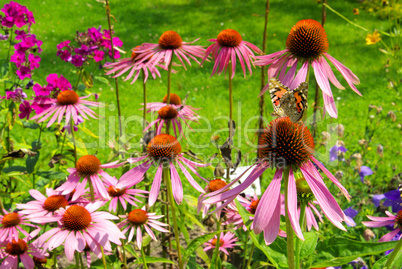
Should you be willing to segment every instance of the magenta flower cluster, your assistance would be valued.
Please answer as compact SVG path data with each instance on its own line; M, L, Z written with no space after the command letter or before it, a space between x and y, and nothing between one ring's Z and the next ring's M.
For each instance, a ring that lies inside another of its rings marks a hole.
M88 60L92 59L96 62L100 62L105 58L105 54L109 55L110 58L115 59L120 58L120 54L118 50L114 50L114 55L112 55L112 43L110 37L110 32L107 30L101 30L101 25L97 28L93 27L88 29L86 32L78 32L75 40L78 44L76 46L72 45L70 40L67 40L57 45L57 54L63 61L72 63L75 67L80 67ZM117 37L113 37L112 41L114 47L121 47L124 43Z
M1 10L5 15L4 17L0 15L1 25L8 28L12 28L15 26L18 28L20 28L28 24L29 24L29 28L33 23L35 23L34 17L32 12L27 9L27 7L23 6L16 2L11 1L10 3L4 5L4 6Z

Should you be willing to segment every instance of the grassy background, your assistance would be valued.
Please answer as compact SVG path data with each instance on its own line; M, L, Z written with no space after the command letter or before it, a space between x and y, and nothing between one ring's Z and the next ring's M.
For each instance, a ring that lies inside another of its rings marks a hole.
M358 88L364 97L359 97L349 87L336 70L335 74L346 90L331 89L338 100L338 119L325 118L319 122L318 133L328 130L337 124L343 124L345 128L344 142L349 150L346 154L347 160L355 152L363 153L363 163L375 171L367 184L362 184L352 163L330 163L330 171L344 170L345 174L342 182L355 198L349 204L342 200L342 209L354 204L360 205L369 198L367 193L384 192L396 184L389 184L392 177L400 171L401 163L400 153L401 131L397 126L401 116L401 98L397 90L388 88L389 78L396 75L384 68L386 57L378 49L382 45L367 46L364 41L367 33L346 22L328 10L325 27L330 45L328 53L350 68L362 80ZM215 38L221 30L229 28L235 29L242 35L243 39L261 47L265 1L178 1L134 1L111 1L111 11L115 19L114 25L115 33L124 43L123 49L128 52L134 47L145 42L156 43L164 31L173 30L179 33L185 42L200 38L196 44L206 46L210 44L206 39ZM73 66L60 60L56 55L56 45L65 40L74 38L76 32L101 25L103 29L107 28L106 11L101 3L94 1L59 1L55 3L39 0L18 1L34 13L36 23L31 29L43 43L41 67L34 73L34 81L43 84L49 73L62 74L74 84L78 78L72 72ZM209 77L214 63L208 62L201 68L193 61L187 72L180 67L175 68L179 73L172 75L173 91L183 97L188 94L188 104L203 109L198 112L203 118L200 125L191 125L196 131L188 135L188 141L181 144L189 149L189 141L206 147L190 149L205 157L217 151L209 139L214 132L220 132L224 141L224 132L219 131L226 126L226 121L215 117L228 115L228 102L227 79L224 75ZM248 142L243 132L247 123L252 129L258 125L256 119L250 120L258 114L258 94L260 90L260 68L253 69L253 73L244 79L238 66L234 82L234 112L237 129L236 146L251 157L255 156L253 145L257 140L250 132ZM267 54L284 49L287 36L291 28L298 20L310 18L321 21L321 7L315 0L303 1L271 1L268 29ZM97 139L80 131L77 135L86 143L95 142L97 146L86 149L90 155L97 153L101 160L107 160L109 149L106 144L117 129L115 102L114 81L109 77L109 85L96 80L91 92L100 94L99 101L107 105L99 112L104 118L85 122L84 126L101 138ZM122 113L126 120L125 129L126 137L133 137L132 149L138 149L137 142L141 135L141 122L134 120L141 116L142 84L138 80L133 86L119 78L119 84ZM353 8L359 8L359 1L331 1L330 5L351 20L365 27L371 32L376 29L388 32L390 25L387 20L380 20L371 12L360 10L360 15L353 15ZM373 123L377 130L368 149L364 151L357 141L366 138L365 129L368 122L368 108L370 104L383 107L383 112L375 117ZM148 102L160 101L166 92L166 72L162 72L162 78L148 80ZM46 133L42 141L45 146L41 153L40 170L48 170L47 163L56 150L51 149L56 143L54 135ZM30 145L37 135L34 131L17 126L13 134L14 140ZM328 149L333 146L337 138L333 136L327 148L320 146L321 160L328 161ZM390 109L396 113L398 122L387 121L385 115ZM376 149L378 144L384 145L384 157L377 156ZM310 108L314 98L314 87L310 87L309 96ZM270 120L271 104L267 103L266 121ZM263 187L267 186L272 173L265 174ZM104 72L93 66L95 75L103 76ZM205 177L212 177L211 171L207 169L202 172ZM2 56L7 45L1 44ZM198 132L197 129L209 129L209 132ZM383 40L388 43L390 39L382 35ZM70 161L64 167L72 167ZM375 123L381 118L380 124Z

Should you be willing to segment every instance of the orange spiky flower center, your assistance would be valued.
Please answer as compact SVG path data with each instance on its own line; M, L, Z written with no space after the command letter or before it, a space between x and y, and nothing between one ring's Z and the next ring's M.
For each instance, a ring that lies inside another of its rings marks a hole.
M214 238L211 242L212 245L215 246L216 246L217 242L217 238ZM222 246L224 242L222 239L220 239L218 244L220 245L218 246Z
M257 207L259 203L259 199L255 200L253 200L250 205L249 208L249 210L248 210L251 214L255 214L255 213L257 209Z
M170 96L170 104L175 105L180 105L182 104L182 100L181 99L177 94L171 93ZM163 103L167 103L167 94L166 94L163 99Z
M45 201L43 205L43 208L50 212L54 212L60 208L66 208L64 207L68 206L68 202L63 195L51 195L53 196L49 196Z
M146 211L141 209L133 209L128 215L128 219L132 224L137 226L142 225L146 223L148 219L148 216Z
M292 28L286 41L286 45L290 52L297 57L306 58L316 58L327 51L329 46L326 33L324 29L320 23L316 21L311 19L303 20L296 23Z
M12 212L7 214L3 217L2 224L4 228L10 228L8 227L18 226L16 225L20 224L21 220L18 213L16 212Z
M395 219L395 223L399 225L399 227L402 227L402 209L400 210L399 210L397 214Z
M220 179L216 179L211 181L210 181L208 185L208 188L209 192L213 192L218 190L226 186L227 184L226 182Z
M181 153L181 146L180 144L175 137L172 136L167 134L162 134L155 136L148 144L147 148L147 152L149 156L158 160L172 159L174 158Z
M182 39L178 33L170 30L163 33L160 38L158 43L161 48L164 49L177 49L181 47L182 45Z
M160 118L165 120L169 120L173 119L177 117L178 113L177 109L172 106L168 105L163 107L158 110L158 114Z
M28 250L28 246L26 242L19 238L17 242L14 238L12 241L12 242L7 243L5 250L5 252L11 255L16 256L23 254Z
M47 263L47 258L38 258L34 256L33 255L33 260L35 264L36 265L40 268L43 268L41 267L39 266Z
M269 163L271 167L282 168L286 166L294 166L296 169L309 160L314 151L314 140L308 128L302 124L294 123L287 117L283 117L272 121L270 123L264 131L259 140L259 158L263 159Z
M77 171L83 176L93 175L97 173L99 171L101 163L99 159L96 156L92 155L87 155L82 157L77 161L76 166Z
M64 90L66 91L61 91L57 96L57 103L64 106L65 105L72 105L77 104L79 100L79 96L78 95L75 91L71 90Z
M119 197L123 195L124 193L125 195L126 189L124 189L114 188L113 186L109 186L108 190L108 194L112 197Z
M69 230L77 231L86 229L90 224L92 219L91 220L91 215L89 211L84 207L79 205L71 205L65 212L62 218L62 221L65 227Z
M218 44L225 47L236 47L241 43L242 39L241 35L235 30L231 29L226 29L222 31L221 31L218 36L217 39Z

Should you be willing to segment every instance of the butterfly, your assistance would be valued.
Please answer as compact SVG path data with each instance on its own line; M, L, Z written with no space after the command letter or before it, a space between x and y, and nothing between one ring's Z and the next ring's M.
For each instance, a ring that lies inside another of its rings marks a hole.
M306 113L308 106L307 99L308 89L308 85L306 82L302 82L296 89L292 90L285 86L278 80L275 78L271 78L269 82L269 88L271 99L274 109L273 116L282 117L289 117L291 121L295 123L301 120Z

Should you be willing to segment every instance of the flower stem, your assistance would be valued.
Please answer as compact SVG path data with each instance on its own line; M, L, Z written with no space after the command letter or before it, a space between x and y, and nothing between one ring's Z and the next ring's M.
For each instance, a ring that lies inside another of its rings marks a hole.
M288 191L289 171L289 167L285 167L287 168L284 168L282 178L283 176L285 187L285 216L286 224L287 244L287 249L288 263L289 269L295 269L294 250L293 229L292 229L289 217L288 208Z
M220 243L220 233L218 233L217 236L217 240L215 246L214 253L215 251L215 261L211 261L211 262L215 262L215 268L219 268L219 261L220 255L219 251ZM221 225L220 218L217 218L217 225L216 231L220 231L221 227Z
M0 201L0 214L4 216L5 215L4 211L4 207L1 198Z
M108 22L109 31L111 46L112 57L111 57L113 64L115 61L115 57L114 59L115 51L113 43L113 35L110 17L110 9L109 0L105 0L106 5L105 3L106 14ZM121 110L119 96L118 80L116 76L115 79L116 97L117 109L118 113L119 131L119 142L122 135ZM117 143L117 147L119 148L119 143ZM119 153L119 149L117 148L117 153L118 151ZM113 77L116 74L114 73Z
M230 61L229 64L229 145L228 145L231 149L233 142L233 136L232 138L233 132L233 120L232 122L233 114L233 104L232 85L232 65ZM227 166L227 178L229 181L230 177L230 168L228 164Z
M70 123L71 133L73 141L74 149L74 156L75 162L74 162L76 166L77 160L77 155L76 142L74 134L74 123L72 119L70 119Z
M401 249L402 247L402 239L399 239L399 240L396 246L393 251L389 254L389 257L385 265L385 268L391 268L392 263L395 258Z
M127 261L125 249L125 240L123 239L121 240L122 244L122 248L123 260L124 268L128 268L127 263Z
M246 233L246 235L244 243L244 249L243 247L244 254L242 266L241 268L245 268L246 261L247 257L247 244L249 236L249 230L247 230Z
M166 104L168 105L170 104L170 100L171 84L171 78L172 68L173 58L172 58L168 66L168 76L167 81L168 79L167 90L167 97ZM170 124L170 120L166 121L166 134L169 134Z
M179 269L183 269L183 264L181 254L180 243L178 226L176 216L175 201L173 196L172 185L170 177L170 172L168 167L164 167L163 170L163 175L167 189L167 194L169 202L171 206L172 216L174 227L174 231L176 243L178 258L179 265Z
M146 121L147 105L147 101L146 90L145 73L143 69L142 68L143 85L143 101L144 105L143 116L143 131L145 130L146 126Z
M84 266L82 257L81 253L78 253L78 255L80 263L81 269L84 269Z
M301 268L300 253L301 249L300 248L301 239L297 237L296 238L296 243L295 248L296 254L295 252L296 257L295 260L296 268ZM304 232L305 220L306 205L303 203L301 204L300 213L300 224L302 231L303 232Z
M75 254L75 256L76 268L80 268L79 261L79 255L80 255L76 250L74 254Z
M253 242L252 244L249 255L246 268L249 268L251 263L252 258L255 246Z
M102 255L102 260L104 268L105 269L107 269L107 265L105 257L104 250L103 246L102 245L100 246Z
M145 257L144 249L145 248L141 247L141 256L143 264L143 268L146 269L148 269Z

